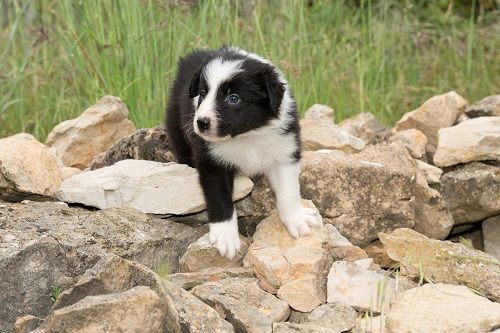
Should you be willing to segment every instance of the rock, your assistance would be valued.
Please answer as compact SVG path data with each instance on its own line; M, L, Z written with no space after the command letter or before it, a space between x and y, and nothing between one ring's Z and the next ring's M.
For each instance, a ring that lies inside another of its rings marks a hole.
M316 308L311 313L301 313L297 316L293 316L300 313L295 312L290 316L289 321L292 323L307 324L324 327L330 331L326 332L343 332L348 331L355 326L357 313L349 306L340 302L333 302L335 303L324 304Z
M435 153L438 140L438 130L442 128L453 126L459 116L464 113L467 101L455 92L452 91L445 94L435 96L427 100L416 110L407 113L395 124L395 130L399 131L413 128L421 131L427 137L428 141L426 150L431 156Z
M231 267L241 267L243 258L246 254L250 241L244 237L240 236L241 244L241 248L234 258L230 260L225 257L221 257L216 247L210 243L208 233L207 233L195 242L189 245L186 251L179 261L181 272L193 272L200 271L207 268L218 267L222 268Z
M201 211L205 208L205 204L196 169L183 164L157 162L141 160L122 160L111 166L92 171L83 172L64 181L57 196L60 200L72 203L78 203L102 209L116 207L132 207L146 213L161 214L187 214ZM252 189L253 183L247 177L238 177L235 181L234 200L240 199L249 194Z
M476 295L466 287L439 283L437 284L426 284L420 287L408 290L398 296L396 301L392 305L386 319L386 333L407 332L423 333L432 332L453 333L458 332L465 333L488 332L500 325L500 303L494 303L483 297Z
M139 129L127 136L120 139L105 152L98 155L92 162L90 168L93 170L112 165L117 162L126 159L147 160L166 163L167 162L172 162L176 159L170 151L166 129L164 125L160 125L153 128L147 128Z
M422 158L426 152L426 148L428 141L427 137L420 131L411 127L410 129L398 131L394 135L389 138L389 143L399 144L407 148L411 155L415 158Z
M417 171L417 179L415 193L416 197L415 202L415 221L414 230L429 237L439 239L445 239L449 234L454 224L453 217L448 209L445 201L441 195L437 190L430 188L424 176Z
M479 251L484 251L482 231L480 224L473 224L474 228L471 229L459 234L448 237L447 240L452 241L450 242L460 243L472 249L481 250Z
M385 126L381 124L373 114L368 112L364 112L352 117L344 120L339 124L339 128L345 131L349 134L362 140L367 144L373 142L379 135L383 134L386 130Z
M25 315L25 316L18 318L14 324L13 333L26 333L31 332L31 331L36 329L43 321L42 319L31 315Z
M473 118L487 116L500 116L500 95L493 95L485 98L479 101L468 107L465 112L468 117Z
M217 312L189 293L175 286L163 282L157 274L141 264L123 259L113 254L107 254L91 269L86 271L74 287L63 292L52 309L57 309L74 304L87 296L122 292L138 285L144 285L154 290L162 300L167 312L165 322L166 331L183 332L199 332L205 330L212 332L234 332L232 326L221 318Z
M0 140L0 199L12 201L20 201L27 198L37 198L50 197L55 195L61 183L62 179L55 156L42 144L37 141L31 134L21 133Z
M160 298L154 291L147 287L143 286L138 286L127 291L119 293L96 296L90 296L70 306L54 311L35 332L37 333L48 332L80 332L84 333L103 332L138 332L145 331L153 333L156 332L160 333L164 332L164 318L166 314L166 310Z
M315 275L307 273L281 285L277 292L277 296L288 303L293 309L300 311L310 311L324 302L324 292L321 280Z
M80 169L72 167L67 167L63 166L60 170L62 177L63 180L65 180L72 177L73 176L82 172Z
M53 305L53 310L63 308L74 304L88 296L92 296L122 292L139 285L151 287L154 291L159 289L156 274L141 264L121 258L111 253L107 253L90 269L85 272L74 286L62 292Z
M25 202L21 204L4 203L0 211L0 291L0 304L10 304L9 308L0 306L0 332L11 330L16 318L28 314L43 318L47 315L52 304L50 298L53 286L57 286L66 289L72 286L85 271L93 266L101 257L110 252L128 259L132 259L152 268L162 266L175 273L178 269L178 259L184 252L189 244L193 242L206 232L206 228L183 225L167 220L154 219L133 209L111 209L99 211L90 211L75 207L69 208L65 203L49 202Z
M338 333L342 332L334 330L319 325L304 323L306 324L300 324L285 322L278 323L274 323L272 327L272 332L275 333Z
M356 325L352 332L353 333L386 333L385 326L385 322L386 316L377 316L366 314L362 317L357 319Z
M440 167L448 166L475 161L490 160L500 161L500 116L496 117L480 117L465 121L455 126L447 128L440 129L438 143L436 153L434 156L434 164Z
M254 183L254 187L250 195L250 198L252 206L252 211L254 216L258 217L256 224L269 215L272 210L276 208L275 197L270 185L266 178L263 176L258 176L251 179Z
M211 332L234 333L235 331L232 325L224 319L219 308L212 308L190 293L180 288L174 288L170 285L167 290L169 296L172 300L173 306L175 309L168 321L174 328L166 331L167 332L173 331L177 333L181 333L188 332L192 333L203 332Z
M414 227L414 207L415 169L412 158L404 148L384 145L369 146L360 153L351 155L336 151L303 152L302 171L300 178L301 192L304 198L309 199L315 202L326 223L332 223L353 245L365 246L376 238L379 231L389 231L401 227Z
M417 169L420 173L426 177L428 184L436 184L440 183L440 178L443 172L440 168L424 162L420 160L415 160Z
M378 312L387 311L390 297L396 294L397 289L395 279L387 277L374 271L361 267L356 262L338 261L333 263L328 276L327 293L328 291L327 299L328 303L337 302L342 302L360 311L370 310Z
M89 166L93 159L100 153L104 152L120 139L130 134L134 131L134 125L128 118L128 110L124 103L117 97L109 96L104 96L93 106L84 111L79 117L65 121L56 126L47 137L47 145L56 149L57 154L62 160L65 166L76 167L80 169L84 169Z
M252 267L260 281L261 287L266 291L277 294L279 298L285 301L293 308L298 311L307 312L311 311L326 300L325 288L328 269L332 261L338 259L355 260L361 258L366 258L366 254L360 249L351 244L331 225L317 227L313 228L310 235L296 239L290 236L285 226L281 222L276 211L273 211L270 216L262 221L258 226L244 261L245 266ZM304 205L315 208L311 202L304 201ZM318 214L318 219L322 218Z
M391 259L388 255L380 240L375 240L369 244L365 247L363 249L367 254L369 258L372 258L374 263L378 265L382 268L393 268L397 266L397 262Z
M176 273L168 276L165 278L174 285L178 286L184 289L188 290L192 288L197 285L207 282L212 282L221 280L221 279L238 277L239 278L254 278L255 276L253 269L246 267L229 267L225 268L215 267L213 268L209 268L201 271L188 273Z
M500 261L500 215L486 219L482 224L482 231L484 246L484 251L490 254L495 257Z
M333 109L323 105L315 104L305 112L304 118L300 120L302 147L303 150L336 149L342 150L348 152L356 152L362 150L365 145L363 141L334 125L333 118Z
M455 167L454 170L446 173L441 178L441 183L437 186L437 190L442 194L453 217L455 225L471 222L477 222L489 217L500 214L500 166L492 165L478 162L474 162L469 164Z
M209 282L196 286L192 290L193 294L211 306L219 310L228 321L232 323L237 332L272 332L272 324L276 322L282 321L288 317L290 313L288 305L274 296L261 290L258 286L258 280L250 278L229 278L214 282Z
M395 230L390 234L380 233L379 236L390 258L401 263L402 267L412 276L427 279L436 283L443 283L464 285L473 289L491 299L498 302L500 298L500 264L494 257L477 250L471 249L464 245L447 241L441 241L430 239L412 230L403 228Z

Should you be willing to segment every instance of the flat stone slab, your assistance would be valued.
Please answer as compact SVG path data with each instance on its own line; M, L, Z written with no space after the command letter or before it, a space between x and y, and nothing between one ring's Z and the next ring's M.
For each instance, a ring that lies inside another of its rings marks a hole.
M169 163L164 163L142 160L122 160L111 166L91 171L83 172L68 179L63 182L57 196L62 201L70 203L78 203L102 209L116 207L132 207L145 213L181 215L199 212L205 209L205 203L203 195L198 179L198 173L195 169L183 164ZM239 177L235 179L234 201L241 199L250 193L253 187L252 181L245 177Z

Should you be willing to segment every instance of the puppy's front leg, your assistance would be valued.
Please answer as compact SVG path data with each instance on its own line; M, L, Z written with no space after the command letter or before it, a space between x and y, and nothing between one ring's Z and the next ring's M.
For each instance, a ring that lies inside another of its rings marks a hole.
M209 219L209 239L212 244L216 246L220 254L231 260L235 255L240 249L241 244L238 231L237 216L232 200L233 189L234 185L234 172L209 163L198 168L200 180L204 195Z
M278 212L280 218L287 228L291 236L295 238L308 234L311 226L320 225L320 223L317 219L315 210L302 206L299 181L300 169L299 162L292 164L277 164L270 168L267 173L267 177L275 194Z

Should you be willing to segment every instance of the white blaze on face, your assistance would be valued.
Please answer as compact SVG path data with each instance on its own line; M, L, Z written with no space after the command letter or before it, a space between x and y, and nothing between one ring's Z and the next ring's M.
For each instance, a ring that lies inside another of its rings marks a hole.
M216 100L217 92L222 82L227 81L243 70L240 67L243 61L241 60L224 60L220 58L216 58L206 65L201 75L206 79L207 87L206 96L198 107L199 95L192 100L196 110L193 122L193 126L196 133L208 141L214 141L219 140L217 131L218 127L218 116L216 108ZM202 133L200 131L197 124L197 120L203 117L208 117L210 120L210 129Z

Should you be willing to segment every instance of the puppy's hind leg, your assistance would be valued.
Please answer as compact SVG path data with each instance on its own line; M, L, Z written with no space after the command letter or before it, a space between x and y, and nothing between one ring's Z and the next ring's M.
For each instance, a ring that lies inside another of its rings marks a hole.
M206 203L209 220L209 239L212 244L216 246L220 254L231 260L240 249L241 244L239 236L236 211L232 202L232 198L234 183L234 172L208 162L198 166L200 181L203 191Z
M282 222L287 228L291 236L295 238L306 235L310 232L310 228L321 224L317 218L317 212L313 209L302 206L301 200L299 180L300 168L299 163L291 164L276 164L267 171L267 177L275 194L278 212L280 218Z

